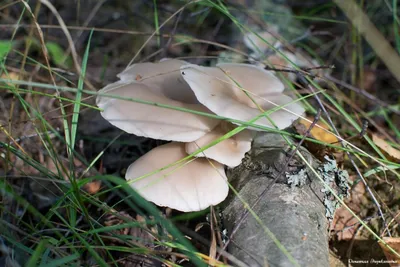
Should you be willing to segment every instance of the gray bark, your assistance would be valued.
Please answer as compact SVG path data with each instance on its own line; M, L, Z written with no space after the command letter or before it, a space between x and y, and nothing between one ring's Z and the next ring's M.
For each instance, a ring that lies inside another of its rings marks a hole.
M250 266L298 266L318 267L329 266L328 256L329 256L326 212L323 202L322 183L314 176L301 159L295 156L290 161L284 173L267 192L254 211L265 225L293 258L297 263L293 263L267 234L264 229L250 213L247 218L235 234L228 248L230 253ZM252 149L241 165L228 171L228 178L242 199L251 206L267 186L275 179L285 166L292 152L282 137L276 134L261 133L255 138ZM232 194L223 207L223 219L229 235L244 213L244 203L236 196ZM319 163L308 151L301 147L300 151L315 169ZM289 174L291 181L297 181L297 186L288 185L288 177L284 174Z

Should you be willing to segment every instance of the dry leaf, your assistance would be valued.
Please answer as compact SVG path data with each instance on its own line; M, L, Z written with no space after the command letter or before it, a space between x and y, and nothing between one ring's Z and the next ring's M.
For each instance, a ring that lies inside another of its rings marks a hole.
M101 182L100 180L97 180L90 182L84 185L84 189L87 193L92 194L92 195L97 193L100 190L101 186Z
M375 144L376 145L382 150L383 150L391 157L395 159L400 160L400 151L396 149L391 146L383 139L374 134L372 134L372 139Z
M10 72L7 74L3 73L0 77L3 79L9 80L13 80L18 81L19 79L19 74L14 72ZM6 84L9 86L13 86L13 83L11 82Z
M310 133L316 139L325 143L329 143L330 144L339 142L335 135L327 131L330 131L328 126L324 123L322 121L318 121L317 123L312 129ZM306 118L312 122L310 122L304 119L299 119L299 123L303 124L307 129L310 127L314 118L310 117Z
M331 250L330 249L329 258L329 266L332 267L346 267L347 265L343 263L339 256L335 255L337 254Z
M329 130L328 126L322 122L320 120L312 129L308 137L312 137L315 139L325 143L332 144L339 142L335 135L325 130ZM326 154L327 146L323 145L310 141L305 141L305 145L310 152L319 159L322 160ZM306 134L314 119L311 117L306 118L312 122L310 122L304 119L300 119L293 124L299 134L304 135ZM330 151L331 153L335 154L336 151ZM336 159L340 162L337 156L335 155Z
M359 222L343 205L336 210L335 215L330 227L332 231L336 233L338 240L352 240L357 229L359 225ZM366 200L365 193L366 191L365 186L362 182L358 182L351 190L349 198L345 200L346 205L354 212L359 215L362 210L362 206L366 204ZM355 177L354 176L350 179L354 181Z
M385 255L390 266L394 267L395 266L399 266L400 264L400 258L391 251L386 245L381 242L379 242L379 244L381 247ZM383 240L394 250L399 254L400 254L400 238L396 237L384 237Z

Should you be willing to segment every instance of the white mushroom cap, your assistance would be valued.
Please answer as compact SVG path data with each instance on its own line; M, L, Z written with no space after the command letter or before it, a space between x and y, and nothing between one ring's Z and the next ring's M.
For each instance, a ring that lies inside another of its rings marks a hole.
M129 133L156 139L169 140L187 142L193 141L199 138L211 130L218 124L217 120L194 114L176 110L164 108L103 96L98 96L96 101L98 106L103 109L102 116L112 124L117 127ZM121 80L107 86L98 92L102 94L106 94L116 95L120 97L132 98L209 113L208 109L199 103L190 87L182 77L180 71L180 67L188 63L184 61L171 59L166 59L158 63L139 63L133 65L118 75Z
M160 206L165 206L174 209L186 212L203 210L211 205L217 205L227 197L229 189L223 165L215 161L202 158L196 158L192 161L182 166L174 166L160 172L136 181L137 178L164 167L181 159L187 156L184 143L179 143L173 142L155 148L137 160L129 166L126 175L126 180L134 180L130 185L134 188L146 199Z
M129 133L137 135L156 139L188 142L196 140L210 131L220 122L218 120L195 114L172 109L158 107L154 105L143 104L135 102L104 96L98 96L96 100L98 106L104 110L100 114L113 125ZM105 94L105 93L125 98L132 98L193 110L209 113L209 110L201 104L189 104L173 100L164 95L160 94L160 89L155 86L147 86L146 84L135 82L126 83L119 81L100 90L100 93Z
M222 141L215 145L196 155L198 157L206 157L217 161L221 163L230 167L234 167L239 165L247 152L251 149L252 133L248 130L242 130L242 131L231 137ZM200 148L207 145L226 134L226 133L235 128L232 124L226 122L222 122L209 133L194 142L186 143L185 149L188 154L192 154Z
M196 98L193 92L181 76L180 69L181 66L188 64L187 62L181 60L171 59L164 59L157 63L153 63L147 62L134 64L116 76L121 79L122 82L131 82L133 81L143 83L155 89L152 90L158 89L160 94L165 95L174 100L192 104L199 103Z
M291 125L291 123L304 113L303 107L297 103L289 103L294 100L282 93L284 86L272 73L256 66L245 64L221 64L216 66L218 68L202 67L195 65L186 65L181 67L182 76L190 86L199 101L217 115L244 121L248 121L260 115L261 111L241 88L245 89L262 110L266 111L281 105L288 104L288 105L268 115L279 129L283 129ZM263 117L256 121L255 124L271 127L274 125L267 118Z

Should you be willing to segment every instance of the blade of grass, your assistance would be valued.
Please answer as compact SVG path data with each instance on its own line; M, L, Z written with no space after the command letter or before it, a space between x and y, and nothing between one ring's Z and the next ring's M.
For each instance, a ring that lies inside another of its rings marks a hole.
M49 261L49 262L45 264L41 264L40 267L50 267L67 266L73 266L78 264L78 261L81 256L81 255L77 253L74 253L59 259ZM71 264L71 262L76 262L73 264Z
M87 46L84 55L82 62L81 73L79 78L75 101L72 118L71 125L71 140L69 149L71 158L73 155L71 149L73 150L75 146L77 129L78 127L79 113L81 104L82 94L86 72L88 59L91 40L93 34L93 30L92 30L89 35Z
M77 232L75 228L68 224L68 223L64 218L64 217L57 213L55 214L59 216L57 217L66 225L67 225L70 230L71 230L75 237L77 237L79 240L93 257L96 261L96 263L100 265L101 266L105 267L109 266L98 253L94 250L92 245L88 243L88 241L83 238L81 234L78 232Z
M38 266L38 263L42 256L42 255L46 248L48 241L49 240L43 239L42 239L37 246L32 255L28 261L25 266L30 267L34 267Z
M3 194L9 195L9 196L27 209L30 213L41 221L43 227L43 225L45 225L51 229L56 229L58 228L49 221L36 209L27 201L22 197L17 194L5 181L1 180L0 181L0 187L2 190ZM65 243L65 244L69 244L68 240L58 231L55 231L55 233L59 239ZM72 251L76 251L71 244Z

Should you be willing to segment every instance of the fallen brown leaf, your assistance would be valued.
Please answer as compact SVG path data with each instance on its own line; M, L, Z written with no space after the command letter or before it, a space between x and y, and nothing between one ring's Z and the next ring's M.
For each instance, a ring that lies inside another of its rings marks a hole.
M333 134L328 131L330 131L328 126L324 123L322 121L318 121L317 123L312 129L310 133L314 138L325 143L330 143L328 144L337 143L338 141L337 137ZM314 118L310 117L306 118L312 122L310 122L304 119L299 119L299 123L303 124L307 129L310 127Z
M388 261L389 265L393 267L395 266L399 266L400 264L400 258L391 251L386 245L381 242L379 242L379 244L381 247ZM399 254L400 254L400 238L398 237L384 237L383 240L394 250Z
M329 132L329 127L324 123L320 121L310 130L309 136L315 139L324 143L330 144L334 144L338 142L338 140L335 135ZM310 152L319 159L322 160L326 154L327 150L330 149L330 153L333 154L336 152L324 145L320 144L310 141L305 141L305 145ZM308 121L304 119L300 119L294 123L294 128L295 126L297 132L302 135L305 135L310 127L314 119L313 117L307 117ZM342 157L340 154L334 157L340 162L337 156Z
M375 144L382 150L386 152L389 156L397 160L400 160L400 151L394 148L385 141L385 140L374 134L372 134L372 139Z
M100 189L101 188L101 184L102 184L100 180L97 180L90 182L86 184L85 183L84 190L90 194L92 194L92 195L97 193Z
M338 240L352 240L355 233L359 225L359 221L344 207L342 206L336 210L334 218L331 225L331 229L336 233ZM345 200L346 205L354 212L358 215L362 210L362 205L366 203L365 192L365 187L363 183L359 181L351 190L349 198ZM354 180L354 177L351 178Z
M12 80L18 81L20 77L18 76L21 76L17 73L13 72L9 72L8 74L3 73L0 77L3 79ZM12 81L11 83L7 83L8 86L13 86L13 85Z

